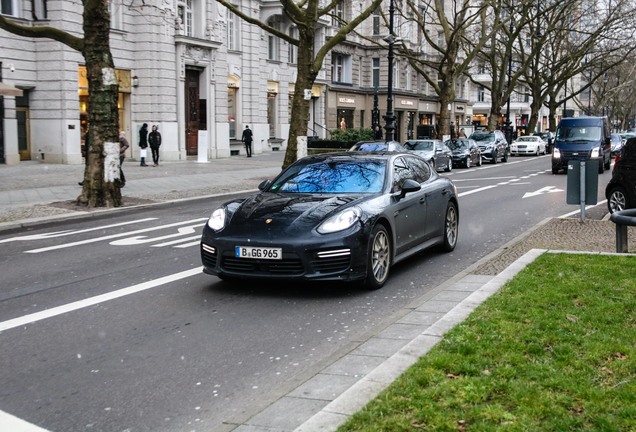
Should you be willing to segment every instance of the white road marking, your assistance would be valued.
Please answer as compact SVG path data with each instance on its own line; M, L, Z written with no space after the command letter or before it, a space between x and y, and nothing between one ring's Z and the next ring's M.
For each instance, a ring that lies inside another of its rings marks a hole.
M183 238L171 241L153 245L150 247L161 247L168 246L181 243L185 241L196 240L198 241L194 242L194 243L198 244L200 243L201 235L196 235L198 236L193 236L185 238Z
M205 223L201 223L179 228L177 233L167 235L158 237L136 236L114 241L109 244L114 245L120 246L124 245L135 245L149 243L162 240L178 237L185 235L197 233L196 232L195 228L205 225Z
M65 236L83 233L115 227L144 222L155 220L158 218L146 218L144 219L132 221L90 228L82 230L68 230L53 232L48 233L14 237L2 240L0 240L0 243L5 243L13 241L28 241L45 239Z
M152 227L129 232L94 238L58 245L25 251L25 253L38 253L67 248L80 245L118 238L125 237L132 235L176 226L185 225L185 224L203 221L207 221L209 218L200 218L192 220L180 222Z
M524 198L542 195L547 193L562 192L564 191L554 186L548 186L543 188L542 188L534 192L526 192L522 198Z
M3 431L12 432L48 432L47 430L33 424L29 423L1 410L0 413L0 425Z
M184 271L153 280L145 282L125 288L67 304L9 320L0 323L0 332L22 326L42 320L53 317L98 304L136 293L199 274L203 271L201 266L196 268Z

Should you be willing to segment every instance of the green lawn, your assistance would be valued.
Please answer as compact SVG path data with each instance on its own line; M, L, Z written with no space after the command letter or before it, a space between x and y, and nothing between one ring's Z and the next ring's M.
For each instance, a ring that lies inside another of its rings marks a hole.
M476 310L466 321L449 332L439 344L361 411L351 418L339 431L591 431L636 431L636 257L574 254L543 254Z

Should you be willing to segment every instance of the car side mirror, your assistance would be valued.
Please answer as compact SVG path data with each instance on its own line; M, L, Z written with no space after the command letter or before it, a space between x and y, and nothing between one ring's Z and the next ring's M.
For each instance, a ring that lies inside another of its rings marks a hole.
M408 193L419 191L421 189L421 185L417 182L416 181L411 179L406 179L408 180L405 180L402 186L400 196L402 199Z
M258 189L261 191L263 191L267 189L270 185L271 183L270 179L262 181L258 186Z

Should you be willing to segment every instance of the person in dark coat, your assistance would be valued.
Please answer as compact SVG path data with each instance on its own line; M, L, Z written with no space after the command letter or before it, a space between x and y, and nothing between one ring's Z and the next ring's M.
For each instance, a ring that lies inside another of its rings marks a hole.
M125 176L122 169L122 166L125 159L125 151L129 148L129 144L125 136L125 131L120 131L119 139L120 147L119 157L120 165L119 167L120 171L120 188L124 188L126 181Z
M139 147L141 148L140 157L141 163L140 161L140 166L149 166L145 163L145 159L148 145L148 124L144 123L141 128L139 132Z
M158 166L159 158L159 146L160 148L162 138L160 133L158 131L158 126L153 124L151 131L148 136L148 142L151 149L154 167Z
M251 157L252 155L252 147L253 135L251 130L250 130L248 125L246 125L245 129L243 132L242 137L242 141L244 142L246 150L247 156L247 157Z

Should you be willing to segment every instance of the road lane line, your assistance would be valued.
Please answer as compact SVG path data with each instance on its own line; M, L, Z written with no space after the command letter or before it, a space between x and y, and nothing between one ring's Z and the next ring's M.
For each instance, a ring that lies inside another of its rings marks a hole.
M0 425L3 429L2 430L13 432L48 432L47 430L39 427L33 424L29 423L1 410L0 413Z
M4 240L0 240L0 243L5 243L13 241L29 241L53 238L64 236L72 235L100 230L108 228L117 227L155 220L158 218L145 218L143 219L96 227L80 230L68 230L52 232L40 234L12 237Z
M200 218L192 220L174 223L165 225L161 225L124 233L115 234L106 236L68 243L47 247L25 251L24 253L39 253L81 245L118 238L131 236L137 234L163 229L186 224L208 220L208 218Z
M31 314L5 321L0 323L0 332L22 326L42 320L60 315L108 301L153 288L202 273L202 267L198 267L193 269L188 270L125 288L96 296Z

